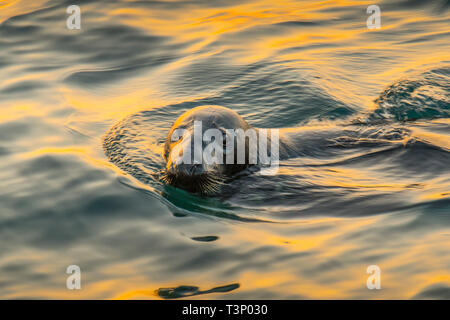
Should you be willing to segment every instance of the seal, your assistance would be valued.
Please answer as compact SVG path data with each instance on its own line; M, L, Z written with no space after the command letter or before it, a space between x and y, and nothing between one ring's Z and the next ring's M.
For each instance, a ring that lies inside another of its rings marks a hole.
M250 125L236 112L225 107L208 105L194 108L181 115L174 123L170 129L164 147L163 156L166 162L166 166L162 175L162 180L169 184L194 193L209 194L217 192L220 185L240 172L251 166L261 164L257 149L259 140L262 136L261 129L254 128ZM271 157L278 153L278 145L275 153L274 138L266 135L267 142L271 147L266 157Z
M353 150L371 148L375 146L390 146L394 143L404 143L406 137L410 135L409 130L389 126L385 127L378 125L368 125L357 123L326 123L310 124L304 127L273 129L254 128L248 123L236 112L226 107L208 105L194 108L187 111L176 120L170 129L165 141L163 155L166 164L160 176L163 182L196 194L212 195L218 192L221 185L241 175L242 171L249 172L260 171L264 168L285 159L302 157L306 160L311 159L327 159L331 161L342 153L342 149L350 148ZM270 136L266 130L271 130ZM246 170L251 168L255 170Z

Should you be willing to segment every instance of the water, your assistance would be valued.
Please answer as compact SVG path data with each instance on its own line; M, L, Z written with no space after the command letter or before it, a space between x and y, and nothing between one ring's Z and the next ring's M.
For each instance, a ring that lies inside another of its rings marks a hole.
M381 1L382 29L369 31L366 26L368 1L224 1L78 1L82 14L82 27L80 31L66 29L66 9L72 1L0 1L0 298L200 298L204 299L279 298L398 298L450 298L450 121L449 1ZM334 132L333 139L320 139L304 147L305 156L281 161L279 174L270 178L249 174L229 184L219 196L202 198L162 184L154 175L163 165L160 145L173 121L186 110L202 104L219 104L236 110L255 127L285 128L297 136L309 132ZM82 290L66 290L66 267L73 264L81 266ZM366 268L373 264L382 268L381 290L366 289Z

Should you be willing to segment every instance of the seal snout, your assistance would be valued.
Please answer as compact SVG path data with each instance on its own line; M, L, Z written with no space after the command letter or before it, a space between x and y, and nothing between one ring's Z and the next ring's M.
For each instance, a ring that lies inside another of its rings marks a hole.
M209 166L203 161L200 163L193 163L191 156L184 160L183 155L195 153L194 152L192 145L186 142L190 139L186 139L172 150L169 154L166 166L162 176L162 180L173 186L184 189L190 192L205 194L211 194L217 191L220 184L223 180L220 174L215 170L215 166Z
M186 130L181 137L171 144L169 149L165 157L167 162L165 169L162 175L162 180L167 183L173 186L184 189L191 192L205 194L211 194L217 191L223 179L218 166L214 164L209 164L203 153L204 147L203 141L196 144L194 141L194 133Z
M191 192L203 194L212 194L217 192L220 185L224 180L220 174L206 171L204 166L201 164L182 164L178 165L173 165L166 169L162 174L162 180L171 185Z

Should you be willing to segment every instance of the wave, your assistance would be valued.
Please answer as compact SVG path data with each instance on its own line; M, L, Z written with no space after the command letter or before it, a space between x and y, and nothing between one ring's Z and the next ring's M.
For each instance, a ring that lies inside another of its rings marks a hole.
M422 119L450 118L450 67L441 67L399 81L389 86L375 101L377 108L371 116L371 119L393 119L397 121L410 121Z

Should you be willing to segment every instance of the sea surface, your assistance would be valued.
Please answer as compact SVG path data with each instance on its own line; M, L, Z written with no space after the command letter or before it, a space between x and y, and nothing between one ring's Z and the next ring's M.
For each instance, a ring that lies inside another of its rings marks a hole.
M112 0L69 1L1 0L0 5L0 298L5 299L324 299L450 299L450 1L387 0L383 1L195 0L164 1ZM304 130L339 133L305 146L305 156L283 160L275 176L245 175L231 182L217 196L203 197L165 185L156 175L163 168L162 143L173 121L186 110L209 103L234 109L255 127L288 129L301 135ZM81 268L81 290L66 289L67 269L71 264ZM81 7L81 30L69 30L66 25L68 5ZM381 8L381 29L367 29L367 6L375 4ZM367 289L367 268L375 264L381 271L381 289Z

